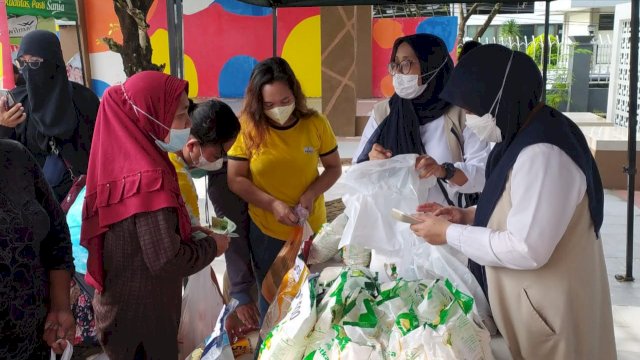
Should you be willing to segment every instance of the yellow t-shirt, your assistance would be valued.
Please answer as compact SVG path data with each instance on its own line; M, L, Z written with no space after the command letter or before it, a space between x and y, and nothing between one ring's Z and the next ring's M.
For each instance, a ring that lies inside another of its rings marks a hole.
M188 166L181 157L174 153L169 153L169 158L173 165L177 174L180 191L186 206L193 226L200 226L200 216L198 204L198 197L194 182L188 170Z
M301 196L314 181L319 177L318 166L319 157L331 154L337 150L337 141L328 120L322 115L318 114L301 120L286 128L280 128L270 127L265 142L257 153L250 154L245 145L243 128L235 143L227 154L231 160L249 161L250 173L253 184L261 190L293 207L298 204ZM292 237L294 228L279 223L271 212L249 204L249 213L252 220L265 235L286 241ZM308 220L314 232L318 232L326 219L326 210L323 196L319 196L314 203L313 208Z

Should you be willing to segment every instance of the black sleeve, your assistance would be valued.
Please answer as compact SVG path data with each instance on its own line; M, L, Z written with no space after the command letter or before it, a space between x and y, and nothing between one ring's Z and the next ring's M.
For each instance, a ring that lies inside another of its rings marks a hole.
M7 127L0 125L0 139L14 139L15 137L15 129L13 128Z

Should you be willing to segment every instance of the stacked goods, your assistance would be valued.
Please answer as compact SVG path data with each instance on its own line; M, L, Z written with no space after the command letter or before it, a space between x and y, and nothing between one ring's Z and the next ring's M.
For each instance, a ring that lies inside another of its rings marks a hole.
M311 278L307 280L294 301L286 317L269 333L260 353L260 359L320 360L331 359L349 360L354 359L390 360L419 359L494 359L489 346L490 340L489 332L475 321L472 311L474 299L461 292L447 279L408 281L401 279L382 284L378 282L377 275L362 267L343 268L337 275L335 269L326 269L331 275L321 274L318 280Z

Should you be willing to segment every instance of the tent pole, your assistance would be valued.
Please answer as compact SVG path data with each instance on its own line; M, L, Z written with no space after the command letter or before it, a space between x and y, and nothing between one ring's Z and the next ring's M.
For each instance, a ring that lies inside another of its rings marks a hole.
M178 76L177 71L178 66L177 61L177 51L175 39L176 39L176 26L175 5L174 0L166 0L167 14L167 24L169 47L169 52L170 74L173 76Z
M550 11L550 0L546 0L545 9L544 39L543 40L544 43L543 48L543 78L542 101L546 103L546 97L548 73L549 54L550 48L549 33Z
M629 164L624 170L628 176L627 231L626 268L626 275L616 275L617 281L634 281L632 268L633 262L634 227L635 197L636 158L637 105L638 95L638 75L639 25L639 0L631 0L632 11L631 9L630 40L631 45L630 54L629 89L629 99L628 104L629 108L628 121L628 156Z
M277 7L273 5L272 10L272 56L274 57L278 56L277 47L277 28L278 30L277 21Z
M176 44L176 74L178 78L185 79L184 68L184 47L183 24L183 6L182 4L183 0L175 0L175 32L176 36L174 40Z

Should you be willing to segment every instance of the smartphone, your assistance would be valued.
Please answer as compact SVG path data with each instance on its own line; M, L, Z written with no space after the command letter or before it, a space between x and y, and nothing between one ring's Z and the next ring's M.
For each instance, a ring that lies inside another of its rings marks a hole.
M4 96L6 99L5 110L8 110L12 108L16 103L15 99L9 90L1 89L0 90L0 97Z
M417 224L421 222L421 221L399 210L394 208L391 212L392 217L398 221L403 222L410 224Z

